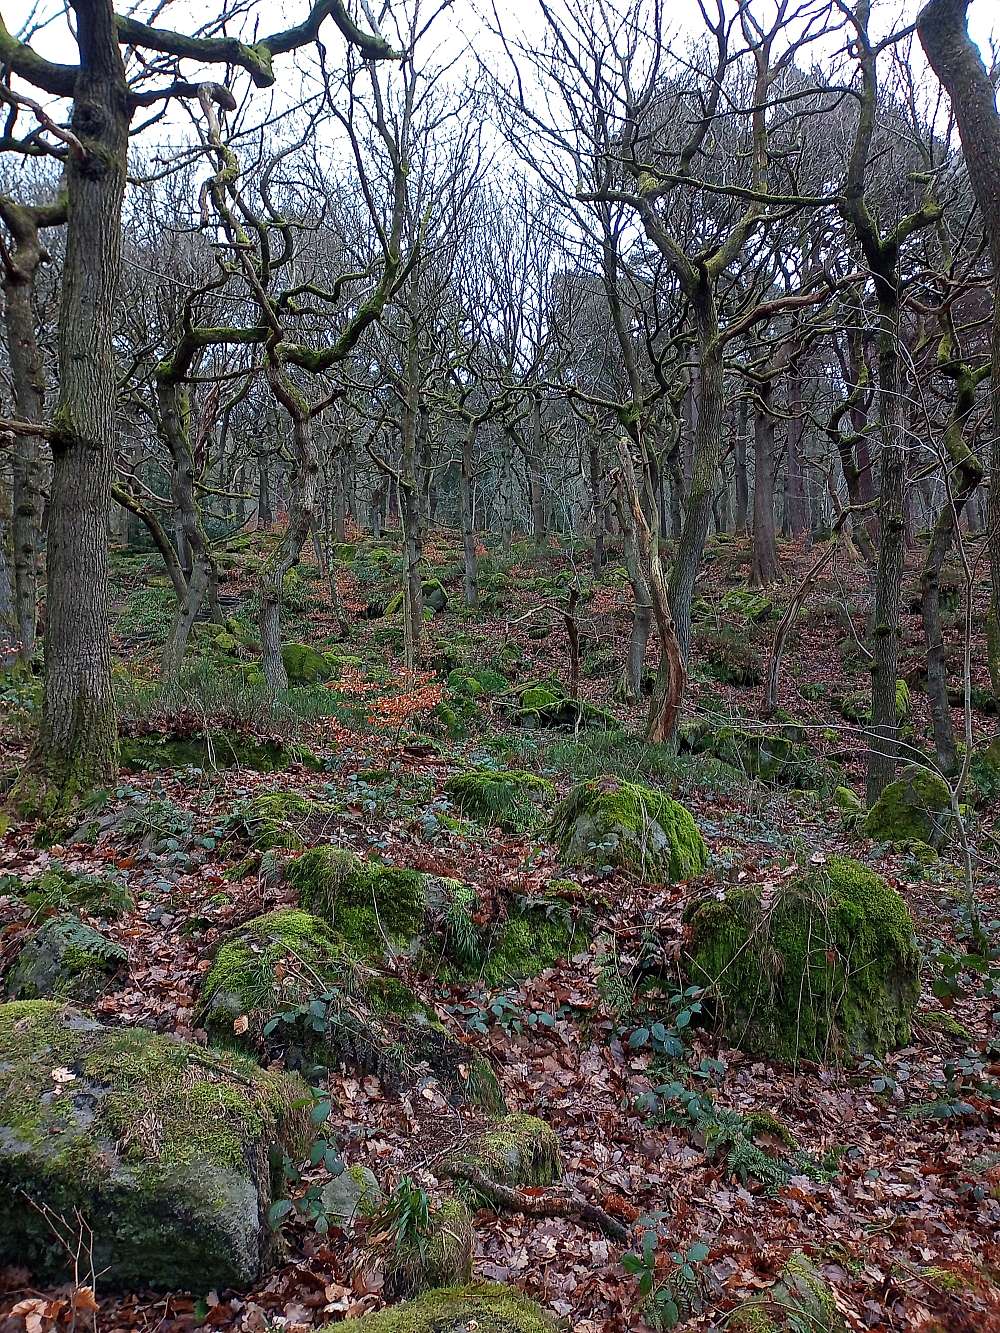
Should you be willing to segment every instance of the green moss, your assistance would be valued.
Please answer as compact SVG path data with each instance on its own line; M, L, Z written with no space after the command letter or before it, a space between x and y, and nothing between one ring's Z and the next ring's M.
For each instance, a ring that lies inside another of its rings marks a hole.
M542 687L534 687L524 691L520 696L521 706L526 711L538 711L560 702L560 696L549 689Z
M762 1294L738 1311L730 1322L730 1327L742 1333L848 1333L847 1324L838 1309L833 1293L812 1262L797 1250L785 1264L778 1281L767 1293Z
M87 1003L92 1002L113 986L127 964L128 956L125 949L99 932L84 924L75 916L68 915L47 919L38 929L21 951L7 979L7 993L10 998L21 1000L48 999L71 999Z
M910 1040L910 1022L919 992L919 956L910 915L901 897L879 876L850 858L831 857L823 868L807 872L766 896L756 887L732 889L725 896L696 902L684 916L690 927L687 967L692 983L712 987L715 1017L732 1043L749 1052L785 1061L834 1059L888 1051Z
M616 779L604 778L577 785L556 810L550 832L564 863L599 868L609 865L628 869L646 877L680 881L700 874L708 864L708 849L690 812L660 791Z
M282 659L290 685L295 686L312 685L328 681L332 674L332 669L323 653L305 644L297 643L283 644L281 651Z
M43 1278L59 1273L67 1261L43 1218L25 1204L21 1193L65 1217L78 1208L94 1231L93 1260L104 1284L194 1289L251 1283L264 1273L272 1241L261 1222L273 1197L272 1151L283 1149L294 1157L303 1149L308 1117L296 1106L305 1088L293 1078L257 1069L252 1063L139 1029L108 1029L77 1010L37 1000L0 1005L0 1262L27 1263Z
M409 949L424 928L427 911L426 878L419 872L362 860L350 851L325 846L311 849L288 866L287 876L297 890L302 906L327 920L360 954L370 958L382 956L388 949Z
M121 757L124 768L155 770L192 766L204 769L242 767L264 772L283 770L298 764L313 770L322 769L322 761L305 746L287 743L272 739L264 740L232 732L220 731L183 737L151 735L126 738L122 741Z
M505 986L514 980L530 978L553 966L572 951L575 942L578 947L585 947L587 935L573 919L565 905L553 903L548 911L543 906L522 908L512 911L504 921L486 933L482 949L485 961L478 969L484 982L491 987Z
M446 782L444 790L452 799L460 813L490 827L496 826L513 833L531 832L545 822L542 807L555 796L555 788L551 782L537 775L523 771L476 770L455 775Z
M554 1319L521 1292L508 1286L480 1284L432 1291L412 1302L328 1327L323 1333L461 1333L474 1327L477 1333L556 1333L557 1325Z
M306 846L306 831L310 823L321 823L333 813L332 807L311 800L297 793L280 791L259 795L239 803L227 822L230 829L242 836L258 851L277 849L300 850Z
M215 1039L233 1040L233 1022L242 1017L250 1017L249 1037L259 1036L261 1027L278 1009L300 1004L334 983L349 992L355 990L358 961L324 921L303 911L282 909L251 920L223 941L201 985L198 1019Z
M461 1149L447 1162L473 1166L494 1183L516 1188L546 1186L558 1181L562 1173L559 1140L554 1130L542 1120L531 1115L511 1114L494 1120L462 1145Z
M848 814L859 814L864 812L864 806L861 800L851 788L839 785L834 792L834 803L838 809Z
M865 819L864 831L878 842L922 842L936 848L942 846L947 839L951 822L951 799L948 784L940 775L918 764L912 764L903 768L895 781L886 786Z
M390 1241L382 1260L385 1293L391 1300L405 1299L429 1290L444 1288L467 1281L471 1276L474 1239L471 1214L465 1202L457 1197L445 1198L431 1213L426 1232L418 1236L407 1232L403 1238Z

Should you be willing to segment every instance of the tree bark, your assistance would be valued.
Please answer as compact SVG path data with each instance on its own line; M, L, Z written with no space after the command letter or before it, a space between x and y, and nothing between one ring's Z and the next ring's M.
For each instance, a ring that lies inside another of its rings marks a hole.
M126 170L129 104L112 0L74 0L80 64L74 89L72 128L84 152L66 157L67 233L59 323L59 392L51 436L53 466L48 521L44 708L37 743L15 798L22 807L50 815L69 806L96 785L113 781L118 769L117 725L111 673L108 579L108 503L113 473L117 380L113 338L121 269L121 218Z
M780 573L776 541L775 518L775 446L776 424L772 409L773 383L768 378L759 385L758 392L759 399L754 421L754 490L752 548L750 584L755 587L766 587L778 581Z

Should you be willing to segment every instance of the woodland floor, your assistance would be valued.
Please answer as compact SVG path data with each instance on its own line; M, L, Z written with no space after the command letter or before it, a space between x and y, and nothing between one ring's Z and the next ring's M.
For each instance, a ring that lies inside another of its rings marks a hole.
M711 772L694 759L662 780L691 808L713 853L708 877L778 879L798 857L844 851L879 869L904 894L929 961L913 1043L881 1062L850 1069L770 1066L722 1046L710 1030L692 1030L680 1066L664 1071L646 1048L636 1050L596 984L610 954L623 970L650 947L675 960L682 944L682 908L698 886L642 884L622 873L575 874L598 924L587 950L506 994L500 1019L481 990L408 977L454 1032L491 1057L512 1109L538 1113L557 1129L571 1182L626 1220L662 1213L661 1278L670 1279L674 1254L699 1241L708 1247L682 1328L724 1328L726 1313L768 1286L792 1251L801 1247L821 1266L852 1329L1000 1330L1000 1109L994 999L968 977L949 1010L975 1038L967 1043L934 1027L935 947L956 950L962 903L960 866L947 855L927 866L908 853L889 854L846 826L830 800ZM34 875L54 856L81 870L111 863L128 875L139 905L108 930L130 953L129 982L97 1005L105 1019L204 1040L194 1020L196 986L225 930L290 898L289 889L253 875L232 883L224 875L246 852L218 832L237 799L258 790L293 790L341 802L328 834L333 841L478 886L484 898L539 894L562 872L548 843L490 831L452 833L433 817L447 776L478 757L547 774L563 794L576 776L592 776L586 741L514 730L488 702L466 737L427 744L419 729L443 689L440 675L406 680L385 645L384 620L357 618L348 642L340 645L322 579L287 636L363 658L364 666L341 677L344 715L307 724L301 737L328 760L328 771L257 774L243 770L128 774L108 806L153 786L195 821L170 851L132 842L37 849L31 827L11 828L0 852L0 874ZM380 1306L378 1275L358 1273L359 1253L344 1234L321 1237L297 1221L288 1226L289 1258L260 1288L247 1294L99 1296L99 1330L310 1329ZM516 1283L582 1333L646 1328L619 1246L564 1219L478 1214L476 1276ZM816 752L838 755L856 791L863 791L863 747L830 698L867 685L838 604L864 625L862 576L844 560L813 593L788 655L781 705L814 730ZM718 1105L776 1114L811 1154L846 1149L829 1184L798 1176L771 1197L752 1178L741 1184L682 1127L656 1123L636 1108L637 1097L669 1078L709 1087ZM391 1096L375 1079L331 1071L329 1084L340 1148L346 1162L368 1164L388 1187L403 1173L419 1174L475 1112L451 1109L433 1089ZM557 614L545 638L528 637L546 615L531 610L556 595L536 586L570 568L567 556L554 550L510 567L512 589L500 610L471 617L451 608L428 625L431 649L483 665L505 648L511 680L568 674L566 638ZM628 585L610 575L581 606L586 697L614 711L635 731L642 718L611 698L629 638ZM138 615L153 558L117 558L118 653L134 673L155 675L156 636ZM999 840L989 812L976 831L976 887L986 921L1000 919ZM747 576L749 551L740 543L714 545L700 592L713 607ZM760 687L729 687L703 675L695 657L692 706L753 717ZM917 737L928 735L919 614L907 611L904 661ZM27 748L31 719L23 694L10 690L4 699L2 747L17 762ZM0 1274L0 1331L19 1333L24 1324L2 1312L32 1293L23 1271ZM462 598L454 545L439 533L430 552L456 609ZM0 898L0 962L27 923L17 900ZM785 544L779 604L813 557ZM348 611L358 611L374 593L347 572L340 587ZM228 598L246 594L254 578L236 566L223 587ZM997 717L975 712L977 745L997 734ZM773 624L746 628L765 655ZM981 643L973 649L974 683L986 686ZM912 553L907 590L915 591L918 553ZM950 635L959 654L961 626Z

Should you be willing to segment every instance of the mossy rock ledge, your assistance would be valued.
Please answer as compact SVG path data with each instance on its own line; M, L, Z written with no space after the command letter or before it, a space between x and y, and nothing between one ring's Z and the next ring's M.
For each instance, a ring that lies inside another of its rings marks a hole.
M851 858L831 857L822 865L809 869L772 892L754 886L729 889L720 897L704 898L690 905L684 916L690 932L684 965L692 984L710 988L710 1011L729 1042L748 1053L792 1064L802 1059L815 1061L848 1060L870 1053L879 1054L906 1044L919 992L920 957L908 908L902 898L880 876Z
M911 764L902 769L897 779L886 786L865 818L864 832L878 842L897 842L920 841L938 849L948 840L952 820L950 790L947 783L940 775L918 764Z
M191 766L204 769L243 767L260 772L280 771L299 765L315 771L322 768L322 761L304 745L240 735L232 731L208 732L183 737L153 734L123 738L121 745L121 761L124 768L140 770L160 770Z
M436 1290L408 1303L327 1327L320 1333L555 1333L559 1326L543 1309L517 1289L501 1285L472 1285Z
M556 809L550 832L564 864L598 869L609 866L627 869L647 878L669 881L690 879L702 873L708 864L708 849L689 810L660 791L607 776L577 785Z
M137 1028L109 1029L79 1010L47 1001L7 1003L0 1011L0 1264L24 1264L39 1282L65 1279L67 1259L44 1219L24 1196L64 1217L78 1209L93 1231L93 1263L104 1287L202 1291L224 1287L248 1287L268 1269L275 1239L266 1219L275 1194L282 1151L295 1158L305 1149L308 1115L299 1106L306 1088L297 1078L258 1069L252 1062Z
M70 913L45 920L22 949L8 977L6 990L9 998L16 1000L59 999L90 1003L113 987L127 967L128 955L123 947Z

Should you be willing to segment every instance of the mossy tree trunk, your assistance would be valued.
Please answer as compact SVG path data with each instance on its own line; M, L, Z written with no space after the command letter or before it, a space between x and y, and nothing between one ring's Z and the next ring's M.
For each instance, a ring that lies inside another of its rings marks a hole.
M775 447L776 425L773 410L773 380L768 376L760 382L757 392L758 401L754 421L754 495L750 584L754 587L766 587L776 582L780 574L776 541L775 516Z
M113 474L117 380L113 336L121 269L121 224L130 111L115 16L109 0L80 0L74 5L80 61L73 91L72 129L83 151L66 156L67 232L59 320L59 392L51 434L52 472L48 521L44 703L38 739L16 797L22 805L53 814L96 785L113 781L118 769L117 725L111 675L108 575L108 510Z
M949 95L960 134L968 172L981 213L993 263L995 280L993 310L991 399L993 423L989 470L990 480L988 519L991 590L988 635L988 662L994 695L1000 700L1000 171L1000 119L993 82L967 27L968 0L931 0L920 13L917 30L930 63Z
M41 423L44 416L46 386L44 359L37 334L34 306L36 274L47 255L40 235L42 228L64 223L66 216L65 197L47 206L25 206L7 197L0 197L0 215L13 243L2 247L4 320L16 420ZM42 472L41 442L38 436L18 431L13 438L12 465L13 616L17 658L24 666L30 662L35 646L38 593L38 557L42 507Z

